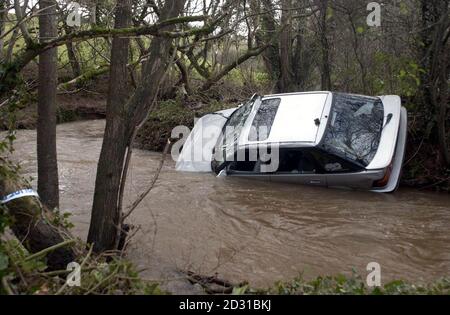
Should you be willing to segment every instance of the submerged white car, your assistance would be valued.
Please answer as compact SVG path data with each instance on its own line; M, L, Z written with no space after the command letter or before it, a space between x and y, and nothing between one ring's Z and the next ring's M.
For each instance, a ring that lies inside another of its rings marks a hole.
M390 95L375 97L329 92L308 92L260 96L255 95L246 103L236 108L209 114L198 120L184 144L175 168L180 171L214 172L220 176L233 176L320 186L362 189L380 192L393 192L398 188L405 149L407 129L407 111L401 104L400 97Z

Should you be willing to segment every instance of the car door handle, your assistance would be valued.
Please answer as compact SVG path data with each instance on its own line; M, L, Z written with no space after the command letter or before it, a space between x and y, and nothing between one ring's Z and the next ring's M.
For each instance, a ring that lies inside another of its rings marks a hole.
M321 180L310 180L310 184L314 184L317 185L317 184L321 184Z

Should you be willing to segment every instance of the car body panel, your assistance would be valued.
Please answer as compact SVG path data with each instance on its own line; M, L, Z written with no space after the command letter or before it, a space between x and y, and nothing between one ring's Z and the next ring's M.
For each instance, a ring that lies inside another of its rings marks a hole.
M241 150L265 147L278 148L306 149L315 147L320 148L322 139L327 129L328 121L333 104L333 92L318 92L296 93L268 95L261 98L252 98L251 108L251 112L246 117L239 135L232 144L226 144L219 146L226 156L226 160ZM239 177L318 186L341 187L370 190L378 192L392 192L398 187L405 148L407 117L406 109L402 108L400 97L392 95L378 97L383 105L383 122L380 134L378 148L373 158L368 165L361 170L352 172L320 173L287 172L283 173L261 173L256 167L253 172L232 170L226 167L220 173L219 177L226 176ZM175 168L180 171L212 172L211 162L213 158L214 140L218 140L227 120L238 108L228 110L204 116L198 121L187 139ZM267 139L260 141L249 141L250 128L258 110L264 100L269 100L276 98L281 99ZM385 187L375 188L374 183L384 177L390 167L392 168L388 182ZM193 152L203 152L202 161L192 161ZM231 150L234 145L237 151ZM210 127L215 130L212 133Z
M389 166L393 158L396 146L400 122L401 108L401 102L400 97L391 95L386 96L381 96L380 99L382 100L384 108L384 127L382 132L380 141L378 149L376 154L370 164L365 168L370 169L380 169L385 168ZM392 114L392 117L388 123L387 119L389 114Z
M385 187L372 190L378 192L391 192L395 191L398 187L400 182L406 144L407 138L407 111L403 106L401 109L401 116L399 129L395 151L395 154L392 161L392 169L390 177L388 182Z
M212 155L212 151L227 119L237 108L233 108L206 115L197 120L192 130L184 143L183 148L177 160L175 167L177 171L194 172L212 172L211 165Z
M327 181L328 187L337 187L335 188L344 187L348 187L358 189L372 189L373 182L380 179L384 176L385 172L384 170L367 170L362 172L356 173L330 174L327 175Z
M238 144L241 146L252 144L271 143L285 143L294 142L315 143L319 129L319 126L315 124L315 119L321 119L326 102L329 93L319 93L315 94L309 93L301 94L278 96L263 97L262 101L277 98L281 99L278 110L271 128L269 136L265 141L249 141L249 134L253 119L258 109L256 105L252 112L253 116L249 116L248 123L243 130Z

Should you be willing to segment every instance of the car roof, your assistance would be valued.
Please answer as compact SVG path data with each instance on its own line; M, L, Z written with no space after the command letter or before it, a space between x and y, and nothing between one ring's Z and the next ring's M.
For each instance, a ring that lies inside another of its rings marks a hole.
M292 93L267 95L262 98L263 102L265 100L277 98L281 99L275 118L272 125L269 137L264 141L248 141L248 135L252 122L257 111L256 109L248 118L248 123L245 128L246 130L242 133L241 144L246 145L258 143L302 143L307 146L311 146L317 144L320 139L326 124L317 124L315 120L321 121L323 116L329 112L329 104L331 107L331 92L319 91L321 92L312 92Z

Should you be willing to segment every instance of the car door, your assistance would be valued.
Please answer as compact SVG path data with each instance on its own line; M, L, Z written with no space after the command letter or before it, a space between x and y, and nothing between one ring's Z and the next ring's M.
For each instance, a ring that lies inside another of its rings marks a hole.
M326 177L328 187L337 187L360 188L368 188L372 184L374 176L377 176L376 172L371 173L367 171L362 167L352 163L337 156L327 152L317 149L312 151L312 154Z
M271 176L271 181L293 183L316 186L327 186L327 176L323 172L312 154L310 149L291 148L289 149L285 149L280 152L280 164L277 172L273 173Z

